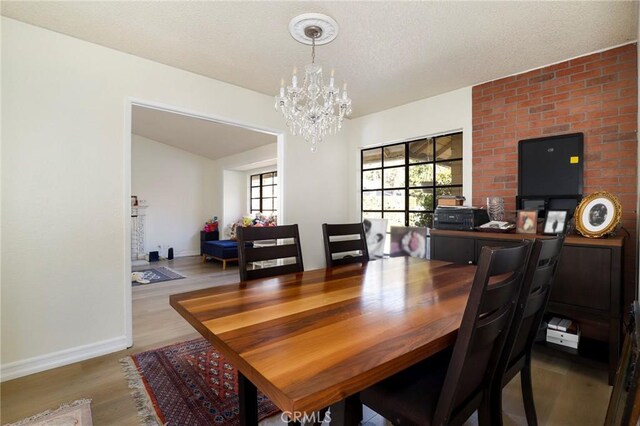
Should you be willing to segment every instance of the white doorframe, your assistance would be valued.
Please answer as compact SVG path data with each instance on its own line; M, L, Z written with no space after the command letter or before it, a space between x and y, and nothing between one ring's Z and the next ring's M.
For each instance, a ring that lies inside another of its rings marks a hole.
M263 127L216 115L206 114L173 106L130 97L125 100L124 116L124 195L125 219L123 224L125 248L124 268L125 274L123 278L124 292L125 334L127 347L133 346L133 325L131 273L131 196L131 180L132 162L131 153L132 143L131 139L132 121L132 109L134 105L182 115L214 122L241 127L250 130L273 135L277 137L277 171L279 180L278 189L278 223L285 223L285 216L283 199L284 177L285 171L283 166L285 135L283 130Z

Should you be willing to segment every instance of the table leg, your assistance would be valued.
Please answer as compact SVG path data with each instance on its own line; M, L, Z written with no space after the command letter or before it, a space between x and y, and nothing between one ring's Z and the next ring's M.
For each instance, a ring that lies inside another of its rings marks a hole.
M357 426L362 420L362 404L359 399L359 395L355 394L350 396L343 400L335 404L330 407L331 424L349 426Z
M257 394L257 389L253 383L245 377L242 373L238 372L239 405L240 417L240 426L258 426Z

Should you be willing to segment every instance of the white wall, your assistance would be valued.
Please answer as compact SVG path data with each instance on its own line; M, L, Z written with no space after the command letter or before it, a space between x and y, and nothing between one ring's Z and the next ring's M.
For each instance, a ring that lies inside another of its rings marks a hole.
M248 182L245 171L268 164L271 169L275 168L277 164L277 142L272 144L266 145L253 149L219 159L216 162L219 169L219 178L223 184L223 208L220 210L219 219L221 230L221 237L222 239L227 226L233 223L240 217L248 214Z
M347 165L348 141L346 137L349 123L346 123L343 133L327 137L319 146L316 153L310 153L309 143L301 142L290 145L284 154L282 167L278 168L279 182L282 186L281 190L284 195L282 202L283 208L282 220L278 222L285 224L296 223L300 224L300 233L305 269L324 268L325 264L321 223L340 223L348 220L347 197L347 183L350 177Z
M363 148L416 139L422 137L458 131L463 131L463 179L464 195L470 204L472 193L472 180L471 176L472 168L472 87L467 87L450 92L351 120L349 128L350 149L348 166L349 170L348 191L350 220L358 221L360 217L360 150Z
M2 17L2 218L1 368L3 380L121 349L127 345L130 285L127 238L130 218L130 138L128 99L134 98L280 133L284 126L282 118L273 110L274 98ZM344 134L328 138L315 156L301 139L284 134L278 146L278 170L282 183L284 223L300 223L306 267L324 265L320 225L323 221L346 220L347 149ZM215 190L222 193L222 182L218 179Z
M148 206L146 210L146 229L145 240L146 252L158 250L161 245L160 256L166 256L168 247L173 247L175 256L199 255L200 251L199 233L205 221L218 213L220 206L220 194L216 193L215 179L217 174L217 163L213 160L137 135L132 135L132 162L131 193L138 196L138 200L146 200Z
M221 230L221 238L227 238L226 231L226 227L248 213L247 202L247 184L246 173L232 170L223 170L224 191L223 202L223 214L220 222Z

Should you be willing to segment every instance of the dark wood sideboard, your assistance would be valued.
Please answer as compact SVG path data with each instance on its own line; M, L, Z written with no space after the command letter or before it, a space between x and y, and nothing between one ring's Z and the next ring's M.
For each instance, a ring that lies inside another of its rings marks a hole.
M568 234L563 248L547 311L549 313L573 319L580 324L583 337L608 343L609 365L609 381L612 385L620 355L621 338L622 286L623 236L600 239L592 239ZM512 234L464 231L431 230L431 258L459 263L476 264L482 246L505 246L516 245L522 239L549 238L549 236L526 234Z

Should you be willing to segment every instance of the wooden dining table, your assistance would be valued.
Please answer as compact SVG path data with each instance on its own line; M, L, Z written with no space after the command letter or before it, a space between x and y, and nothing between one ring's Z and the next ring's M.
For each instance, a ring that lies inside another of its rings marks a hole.
M452 345L457 335L475 271L475 266L405 257L398 257L325 269L314 270L204 289L170 296L170 303L194 328L235 365L239 372L240 415L242 424L257 424L256 386L292 419L303 413L311 413L356 395L360 391Z

